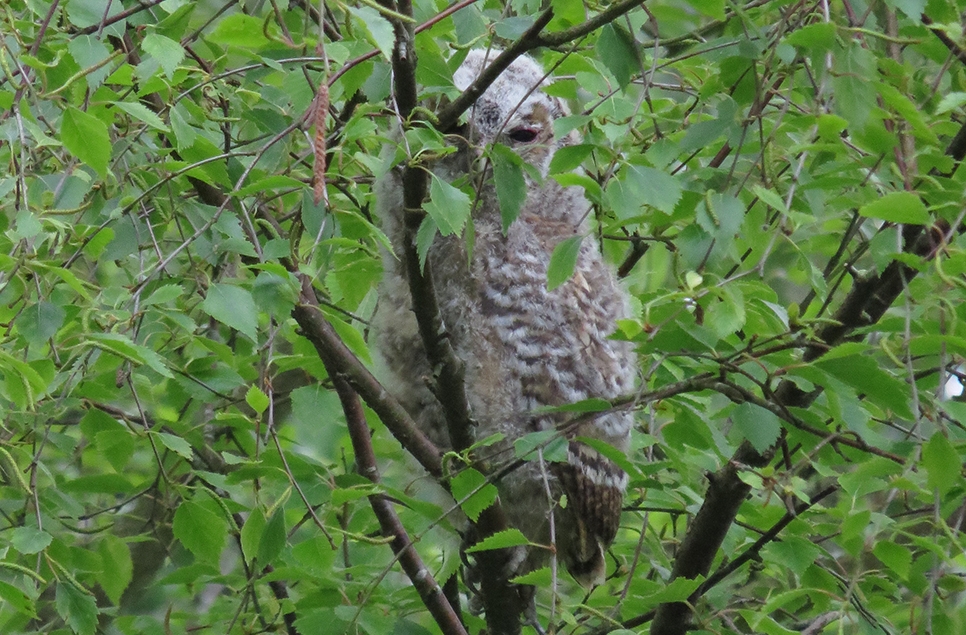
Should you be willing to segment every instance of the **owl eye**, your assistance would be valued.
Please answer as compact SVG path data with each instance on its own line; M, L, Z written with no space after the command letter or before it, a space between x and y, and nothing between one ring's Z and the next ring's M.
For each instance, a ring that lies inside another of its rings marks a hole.
M519 143L528 143L534 140L538 135L538 131L532 128L520 127L512 130L508 133L508 137L513 141Z

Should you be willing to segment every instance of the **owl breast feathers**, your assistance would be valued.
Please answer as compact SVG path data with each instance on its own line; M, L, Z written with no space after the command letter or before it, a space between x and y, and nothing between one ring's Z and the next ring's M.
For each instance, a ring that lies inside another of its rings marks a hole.
M531 184L518 218L504 234L493 184L473 173L469 182L482 184L473 217L475 240L469 260L466 240L458 236L437 237L429 251L428 264L434 278L442 318L455 351L465 365L466 389L478 439L502 432L504 440L481 451L493 466L513 460L512 441L529 433L564 426L569 448L567 461L541 465L535 457L497 482L502 504L512 524L525 533L530 541L546 545L551 542L549 518L554 517L556 551L577 580L588 586L602 581L605 567L604 552L616 535L627 477L619 467L576 437L599 440L623 452L627 450L633 416L624 410L609 411L568 426L573 417L547 413L545 409L591 398L611 399L634 391L637 361L630 343L611 339L616 321L626 315L626 298L601 255L585 220L591 209L580 188L563 187L550 177ZM468 143L433 167L439 177L452 181L465 172L481 169L480 148L495 142L505 144L545 175L559 140L554 137L553 121L568 113L561 101L540 91L544 74L537 63L527 56L517 58L469 110ZM404 262L387 253L374 331L385 384L440 447L450 446L441 407L426 385L431 374L412 309ZM377 182L378 212L397 254L403 254L402 187L397 169ZM551 291L547 287L547 271L552 251L562 240L583 235L573 277ZM463 91L499 52L471 51L453 79ZM533 548L523 568L541 566L551 550ZM566 507L558 504L565 493Z

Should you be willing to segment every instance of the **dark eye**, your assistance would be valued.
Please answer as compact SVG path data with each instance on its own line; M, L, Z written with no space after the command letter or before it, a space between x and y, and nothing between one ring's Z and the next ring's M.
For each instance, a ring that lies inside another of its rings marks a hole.
M528 143L536 139L538 132L536 129L530 128L517 128L512 130L508 133L508 137L513 141L519 143Z

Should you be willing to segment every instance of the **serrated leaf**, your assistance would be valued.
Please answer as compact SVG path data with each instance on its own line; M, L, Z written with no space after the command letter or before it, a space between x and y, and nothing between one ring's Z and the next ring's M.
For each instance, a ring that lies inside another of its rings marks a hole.
M781 426L779 418L772 412L748 401L737 406L731 413L731 419L736 429L744 439L748 440L757 451L764 452L776 442L781 432Z
M551 429L529 433L513 441L515 457L529 460L537 459L536 449L542 448L541 452L544 460L550 462L566 462L568 458L568 441L559 431Z
M787 215L789 211L781 197L774 191L766 189L759 185L755 185L752 189L755 195L763 202L774 209Z
M187 110L183 104L179 103L169 109L169 120L177 142L177 148L180 150L193 146L196 140L197 132L189 123L187 117Z
M898 223L926 225L931 221L924 203L917 194L904 191L890 193L860 208L858 213L862 216Z
M534 586L538 588L550 588L553 583L552 572L550 567L543 567L512 579L511 582L515 584L526 584Z
M637 47L632 37L621 25L614 23L608 23L601 29L597 45L599 49L599 58L614 76L621 87L626 86L634 75L641 71L637 58Z
M516 220L527 196L527 187L523 171L522 159L510 149L500 144L495 144L490 150L490 156L493 166L494 182L501 214L503 232L506 233L511 224Z
M285 546L287 538L284 516L284 509L280 506L268 520L262 533L258 544L257 559L260 566L264 566L272 563L281 553Z
M576 235L562 241L555 246L548 265L547 274L547 289L552 291L572 277L580 251L583 235Z
M768 561L780 562L797 576L802 576L809 567L823 554L823 550L809 540L796 536L788 536L781 540L768 543L763 550L763 554L767 557Z
M250 50L257 50L269 44L270 40L264 35L262 19L240 13L235 13L227 16L220 21L207 39L217 44L235 46Z
M266 525L266 520L261 508L256 506L249 514L240 532L240 540L243 553L250 565L258 553L258 547Z
M18 588L6 582L0 581L0 600L2 600L15 610L31 618L37 618L36 612L35 603L28 595Z
M232 193L234 196L243 197L269 192L274 190L291 189L300 189L305 186L303 182L290 176L282 175L272 175L245 186Z
M158 62L165 73L166 77L170 80L178 66L185 57L185 51L180 43L157 33L148 33L142 42L141 47L152 58Z
M217 562L224 546L227 533L226 522L222 516L213 512L194 501L189 500L181 503L175 514L172 527L175 537L192 553L200 560L208 562Z
M903 382L883 370L871 357L855 354L839 357L829 356L836 351L833 348L830 354L815 362L816 366L828 372L844 383L854 387L858 393L864 393L869 400L879 406L891 410L897 415L905 419L911 419L913 415L909 402L910 388Z
M55 604L58 613L76 635L94 635L97 624L97 606L94 598L84 593L69 583L59 582L56 589Z
M649 205L666 214L671 214L682 194L682 186L677 178L657 169L646 166L628 163L621 171L617 179L612 179L606 189L606 198L619 219L626 219L638 216L642 205Z
M158 288L142 301L142 306L148 306L158 304L164 304L174 300L180 297L184 294L184 287L179 284L169 284Z
M269 398L261 389L252 384L246 393L245 399L249 406L258 414L262 413L269 407Z
M424 203L424 208L433 219L442 235L446 236L460 233L469 217L471 200L464 192L444 181L434 174L431 174L430 195L430 200Z
M66 314L61 306L43 300L25 308L16 321L17 329L30 344L40 345L53 336L63 325Z
M904 579L908 577L910 571L912 560L912 553L908 548L890 541L881 540L876 542L873 551L874 555L886 565L890 569L896 572L900 577Z
M936 108L935 114L939 115L947 113L960 107L966 103L966 92L951 92L943 96Z
M519 529L511 528L485 538L466 550L467 553L471 553L527 545L531 544Z
M953 446L941 431L937 431L923 448L922 455L922 463L927 472L929 485L944 494L960 483L963 466L963 462Z
M794 31L784 39L787 43L799 48L817 51L829 51L836 41L836 25L831 22L818 22L801 27Z
M26 555L34 554L38 553L47 547L52 541L52 536L47 532L35 527L18 527L12 531L10 537L10 543L16 551Z
M556 150L551 160L549 168L549 173L554 174L571 172L582 164L585 159L590 155L594 148L592 144L576 144L569 146L565 146Z
M125 336L118 333L91 333L86 335L88 339L87 344L92 345L140 365L146 365L156 372L171 379L173 375L166 366L163 359L154 351L144 346L135 343Z
M348 11L361 22L368 36L369 41L377 47L387 61L392 61L392 48L395 41L392 24L372 7L364 6L358 8L347 5Z
M473 521L477 521L481 512L493 504L497 497L498 493L496 488L492 483L488 483L486 477L476 469L466 468L454 476L450 481L451 493L468 517Z
M184 439L178 436L169 433L159 432L152 432L161 443L170 450L175 452L183 458L189 461L193 459L193 451L191 445Z
M215 283L210 286L206 297L201 306L203 311L218 321L241 332L254 342L258 342L257 331L257 312L255 303L251 293L247 290L238 286L229 284Z
M79 66L85 69L92 69L106 60L111 53L107 46L99 39L91 35L75 34L69 41L67 45L69 52ZM88 86L94 92L111 72L111 64L106 64L89 72L84 76Z
M421 270L425 270L429 250L438 232L438 226L431 216L427 215L423 219L417 231L416 240L416 248ZM403 254L396 254L397 257L403 257Z
M102 178L107 176L107 172L112 150L107 125L96 117L73 107L68 107L64 112L61 123L61 140L69 152L96 171Z
M127 544L120 538L111 534L106 534L99 543L98 551L104 563L104 573L98 578L101 586L115 605L119 605L121 597L133 578L133 565L130 550Z
M118 102L112 102L115 107L125 112L135 118L158 130L166 132L169 130L160 117L145 106L138 102L127 102L122 101Z

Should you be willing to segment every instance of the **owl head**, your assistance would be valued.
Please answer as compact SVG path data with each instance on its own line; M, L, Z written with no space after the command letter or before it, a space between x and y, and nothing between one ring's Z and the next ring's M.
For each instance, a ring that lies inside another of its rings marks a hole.
M498 142L512 149L546 176L553 153L561 143L554 135L553 121L569 113L562 101L541 91L541 87L550 84L544 77L544 71L531 57L524 55L517 58L484 92L469 111L470 141L475 144L484 145ZM454 83L461 90L465 90L502 51L494 49L477 49L471 51L454 75Z

